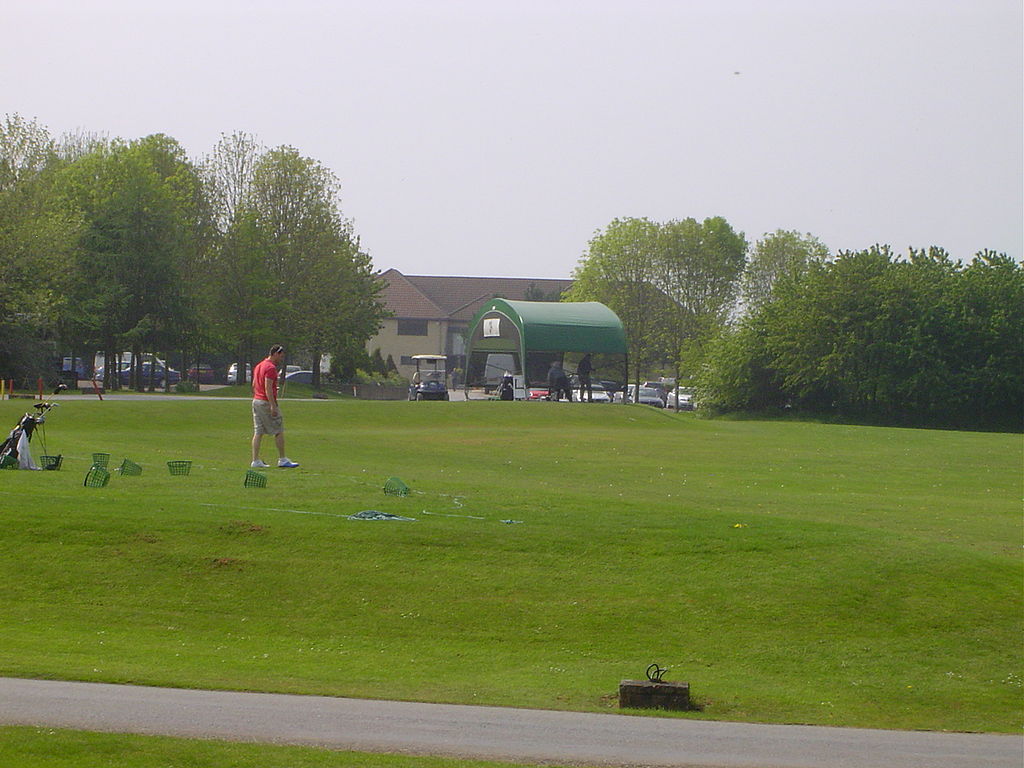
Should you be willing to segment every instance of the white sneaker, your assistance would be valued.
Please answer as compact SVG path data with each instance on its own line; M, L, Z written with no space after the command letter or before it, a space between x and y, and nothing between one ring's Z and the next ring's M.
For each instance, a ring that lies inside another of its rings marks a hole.
M298 462L294 462L287 458L281 458L278 462L278 468L294 468L299 466Z
M257 459L251 463L251 468L258 469L269 468L269 465L259 459Z

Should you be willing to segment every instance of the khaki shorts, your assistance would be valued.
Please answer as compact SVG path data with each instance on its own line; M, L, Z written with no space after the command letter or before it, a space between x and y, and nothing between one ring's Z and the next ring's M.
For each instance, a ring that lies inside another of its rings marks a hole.
M271 416L271 409L269 401L254 399L252 402L253 420L255 434L265 434L276 435L283 432L283 419L279 408L276 417Z

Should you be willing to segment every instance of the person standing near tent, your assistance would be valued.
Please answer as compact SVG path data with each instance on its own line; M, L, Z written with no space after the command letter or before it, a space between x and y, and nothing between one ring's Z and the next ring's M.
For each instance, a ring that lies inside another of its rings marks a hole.
M254 431L252 442L252 458L251 467L256 469L265 468L269 466L260 459L260 447L264 433L274 435L279 458L277 466L281 468L293 468L299 465L288 458L285 453L284 426L277 400L278 388L278 367L284 359L284 348L276 343L270 349L268 356L254 368L252 380L253 399L252 404Z
M577 373L579 380L581 402L593 402L591 375L593 370L591 353L586 353L577 365Z
M554 360L547 374L549 393L549 400L557 402L561 399L563 391L570 402L573 400L572 393L569 384L568 377L566 376L559 360Z

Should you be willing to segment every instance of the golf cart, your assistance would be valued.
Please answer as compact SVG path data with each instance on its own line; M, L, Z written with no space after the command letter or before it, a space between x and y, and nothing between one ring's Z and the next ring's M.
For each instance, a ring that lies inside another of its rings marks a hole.
M412 355L416 368L409 390L409 401L436 400L449 400L449 395L447 387L446 356L429 354Z

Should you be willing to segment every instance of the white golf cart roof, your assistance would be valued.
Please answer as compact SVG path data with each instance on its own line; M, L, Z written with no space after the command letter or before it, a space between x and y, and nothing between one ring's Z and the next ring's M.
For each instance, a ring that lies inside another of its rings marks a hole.
M446 355L424 354L412 355L412 360L438 361L447 360Z

